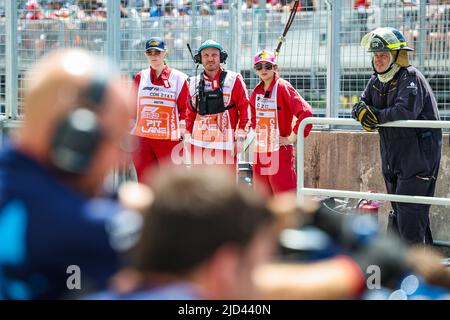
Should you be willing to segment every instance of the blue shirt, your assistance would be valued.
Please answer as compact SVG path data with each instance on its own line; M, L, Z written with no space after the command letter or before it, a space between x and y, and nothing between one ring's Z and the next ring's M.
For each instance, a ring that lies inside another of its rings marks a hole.
M115 201L104 198L90 199L63 184L48 170L26 155L8 145L0 151L0 299L46 299L67 298L77 296L84 292L104 288L107 279L120 267L119 254L120 245L125 246L130 243L130 236L137 229L130 227L130 219L123 217L129 215ZM126 232L119 226L124 223L127 227ZM131 225L138 225L136 218Z

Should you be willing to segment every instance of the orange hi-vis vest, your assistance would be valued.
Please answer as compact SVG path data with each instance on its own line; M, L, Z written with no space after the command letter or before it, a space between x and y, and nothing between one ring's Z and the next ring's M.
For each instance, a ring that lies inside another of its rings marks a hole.
M234 136L229 113L229 110L224 111L226 112L208 115L203 115L197 114L195 119L190 143L196 146L210 149L233 150L234 146ZM224 104L227 108L231 101L231 95L233 87L237 78L238 74L227 70L226 76L222 87ZM197 91L200 79L200 75L196 77L191 77L189 84L189 88L193 106L195 107ZM213 91L212 83L205 79L205 92ZM219 86L215 83L215 87Z
M176 141L180 139L179 116L176 102L184 84L188 76L177 70L172 69L168 80L165 80L164 86L154 85L151 81L150 72L150 68L141 71L141 78L138 91L137 111L136 124L132 130L132 134L150 139L169 140Z
M255 151L259 153L265 153L277 151L279 150L279 135L277 103L277 94L278 84L280 79L278 79L274 86L270 97L266 98L263 94L257 94L255 98L256 119L255 134L256 132Z

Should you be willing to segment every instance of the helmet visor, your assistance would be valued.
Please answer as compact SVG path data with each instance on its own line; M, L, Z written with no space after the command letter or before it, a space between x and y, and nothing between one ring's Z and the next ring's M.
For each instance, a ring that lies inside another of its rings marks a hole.
M392 28L378 28L371 32L370 32L363 37L360 44L362 48L368 49L369 52L380 51L391 51L404 49L405 50L411 51L414 49L409 48L404 40L400 41L394 32ZM376 40L374 41L374 38L379 38L384 46L378 46L380 50L377 50L377 46L373 44L373 41L376 43Z

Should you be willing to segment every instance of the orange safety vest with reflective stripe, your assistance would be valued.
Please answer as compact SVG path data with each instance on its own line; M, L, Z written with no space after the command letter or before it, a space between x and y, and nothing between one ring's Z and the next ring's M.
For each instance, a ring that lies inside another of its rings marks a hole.
M151 81L150 72L150 68L141 71L141 79L139 84L138 93L137 109L136 124L132 130L132 134L150 139L169 140L176 141L180 139L179 116L176 102L184 84L188 76L177 70L172 69L168 80L164 80L164 86L154 85Z
M255 102L256 116L256 122L255 131L256 135L255 146L255 151L259 153L264 153L278 151L279 149L279 136L280 136L278 123L277 100L277 94L278 84L280 79L277 79L270 96L266 98L264 94L256 94Z
M227 150L233 150L234 146L234 137L230 117L229 110L224 111L226 112L209 115L203 115L197 114L195 120L192 132L191 144L205 148ZM232 90L238 74L227 70L227 73L222 87L224 103L225 106L229 106ZM197 91L200 79L200 76L190 78L189 88L193 105L195 106ZM212 83L205 78L205 92L213 91Z

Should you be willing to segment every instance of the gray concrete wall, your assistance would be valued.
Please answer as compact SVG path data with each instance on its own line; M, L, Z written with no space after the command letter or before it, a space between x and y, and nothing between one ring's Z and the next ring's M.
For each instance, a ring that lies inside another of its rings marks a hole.
M379 137L378 133L338 131L323 131L317 132L313 131L306 140L305 145L305 187L359 191L372 191L380 193L387 193L381 173L379 149ZM432 206L430 211L431 225L434 238L441 240L450 240L450 208L442 206ZM435 196L442 197L450 197L450 154L449 137L446 133L443 142L440 172L437 182L437 190ZM379 218L380 225L385 228L387 221L387 215L391 205L387 203L381 207Z

